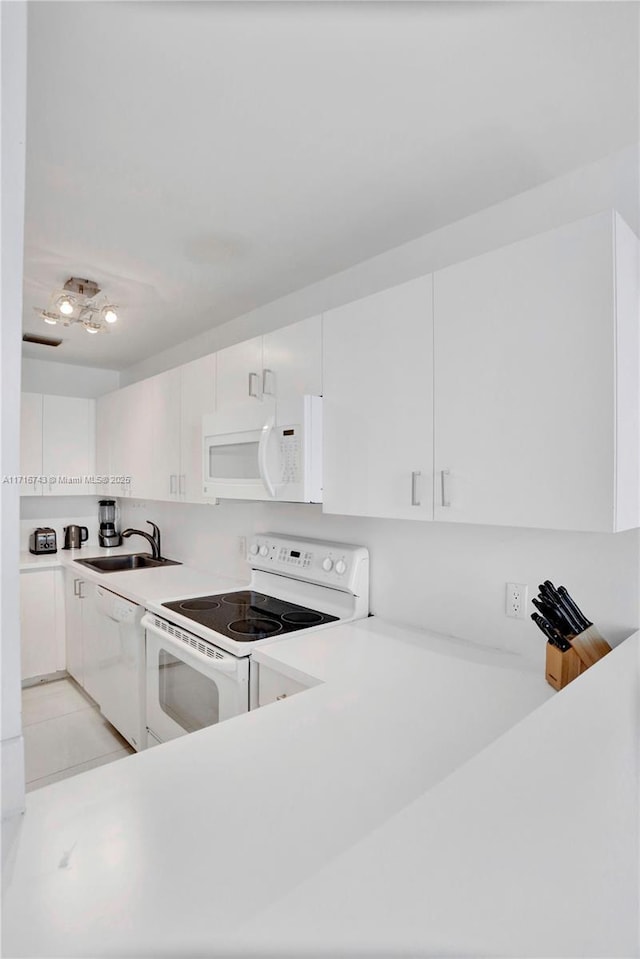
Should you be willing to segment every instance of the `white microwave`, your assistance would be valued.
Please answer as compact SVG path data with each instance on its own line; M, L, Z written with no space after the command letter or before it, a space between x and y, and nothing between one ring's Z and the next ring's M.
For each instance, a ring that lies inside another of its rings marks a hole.
M210 414L203 418L203 495L208 498L320 503L322 499L322 397L307 395L300 400L300 415L298 423L279 423L271 411L265 413L265 420L259 427L246 428L241 414L235 424L233 415Z

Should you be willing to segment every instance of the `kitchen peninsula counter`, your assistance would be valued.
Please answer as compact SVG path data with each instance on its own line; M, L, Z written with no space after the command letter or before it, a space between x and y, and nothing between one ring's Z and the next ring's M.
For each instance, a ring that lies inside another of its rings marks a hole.
M258 651L255 658L287 674L316 681L313 688L235 719L28 794L26 815L6 828L3 951L4 956L456 955L634 956L637 937L637 781L635 739L638 634L632 637L561 693L553 693L539 672L514 655L372 618L277 642Z

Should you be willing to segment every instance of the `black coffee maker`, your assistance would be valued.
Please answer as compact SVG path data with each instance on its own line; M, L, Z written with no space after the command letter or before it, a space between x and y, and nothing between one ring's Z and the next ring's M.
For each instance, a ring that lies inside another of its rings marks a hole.
M99 545L103 547L113 547L122 545L122 537L116 530L116 500L99 500Z

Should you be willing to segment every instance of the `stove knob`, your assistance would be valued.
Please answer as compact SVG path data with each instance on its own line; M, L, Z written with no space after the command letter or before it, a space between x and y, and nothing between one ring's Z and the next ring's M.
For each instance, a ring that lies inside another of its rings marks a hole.
M330 572L333 567L333 562L330 557L326 557L323 561L322 563L322 567L325 571Z
M264 557L268 554L268 549L267 545L262 544L264 545L260 546L259 551L260 555Z
M251 555L255 556L259 553L259 549L258 544L254 543L250 545L249 551Z
M344 574L347 568L345 562L342 560L338 560L335 567L335 570L338 575Z

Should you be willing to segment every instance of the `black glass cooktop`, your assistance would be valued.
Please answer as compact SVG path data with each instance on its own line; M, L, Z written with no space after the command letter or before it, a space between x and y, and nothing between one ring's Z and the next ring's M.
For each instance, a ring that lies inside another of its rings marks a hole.
M166 608L174 611L237 642L248 642L267 638L326 623L337 621L337 617L284 601L250 590L243 590L216 595L180 600L162 604Z

